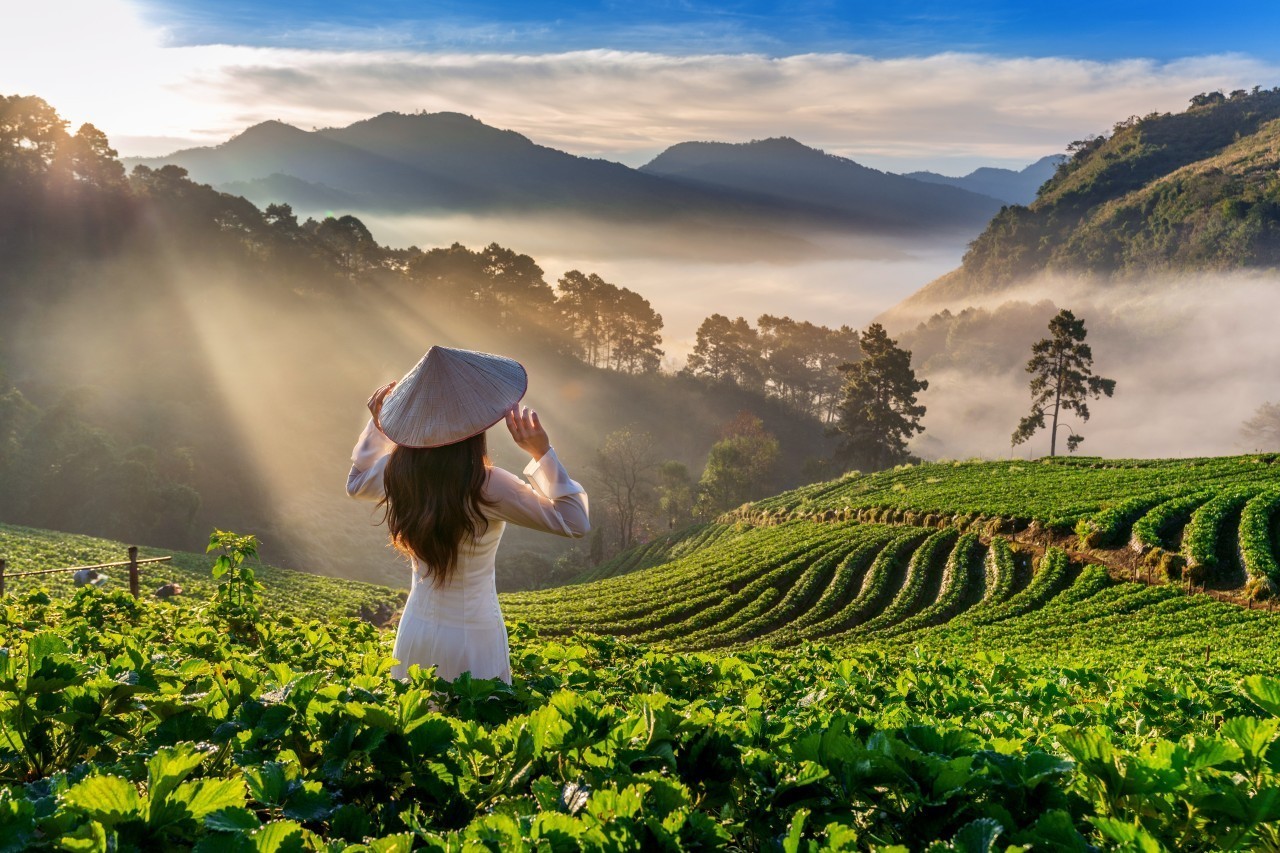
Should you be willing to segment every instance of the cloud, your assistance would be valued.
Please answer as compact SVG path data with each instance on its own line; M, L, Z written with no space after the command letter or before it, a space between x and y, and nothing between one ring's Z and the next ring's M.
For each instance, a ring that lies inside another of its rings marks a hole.
M957 171L981 163L1024 163L1133 114L1181 109L1196 92L1246 87L1278 77L1279 66L1242 55L1201 56L1166 62L1140 59L1101 62L1061 58L1003 58L958 52L887 60L837 52L772 57L751 53L677 56L648 52L589 50L549 54L429 52L380 49L346 51L174 45L163 30L147 26L127 0L50 0L17 13L6 42L16 47L0 59L0 91L40 94L75 121L93 121L113 136L143 147L148 137L182 138L193 144L215 144L258 120L281 119L305 128L345 124L383 111L455 110L572 152L639 163L668 145L692 139L739 141L782 135L881 167L908 169L935 166Z

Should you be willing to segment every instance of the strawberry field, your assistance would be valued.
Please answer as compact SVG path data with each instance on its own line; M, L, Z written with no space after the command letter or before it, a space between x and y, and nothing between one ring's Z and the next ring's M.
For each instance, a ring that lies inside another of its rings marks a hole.
M157 573L190 589L175 601L137 600L115 588L75 590L58 574L46 592L28 579L0 600L0 850L482 850L1166 850L1280 849L1280 615L1271 611L1280 469L1261 457L1176 463L1033 462L999 482L1009 463L924 466L805 489L642 545L571 587L502 596L512 635L513 685L463 678L449 684L415 669L407 683L388 678L393 631L353 617L403 593L262 566L246 577L264 584L246 603L226 591L243 566L230 559L211 577L209 556L181 554ZM121 543L0 527L0 550L16 570L119 559ZM1162 572L1172 565L1223 587L1245 583L1257 607L1223 601ZM1132 582L1122 558L1146 561L1148 582ZM1017 487L1028 499L1023 511L1009 514ZM1053 481L1063 490L1056 509L1046 495ZM938 508L942 494L959 501L951 512Z

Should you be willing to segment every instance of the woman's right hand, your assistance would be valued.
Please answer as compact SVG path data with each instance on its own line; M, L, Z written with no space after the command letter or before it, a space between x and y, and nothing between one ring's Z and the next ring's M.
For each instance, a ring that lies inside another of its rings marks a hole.
M395 387L397 383L395 380L374 391L367 403L368 408L371 414L376 420L379 416L382 407L386 397Z
M514 405L506 412L506 423L513 439L517 445L530 454L536 462L550 449L550 442L536 412L528 408Z

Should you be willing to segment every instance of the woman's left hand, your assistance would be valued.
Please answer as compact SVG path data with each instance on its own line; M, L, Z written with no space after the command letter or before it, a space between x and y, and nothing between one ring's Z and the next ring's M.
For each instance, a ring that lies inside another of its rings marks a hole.
M535 460L539 460L550 448L549 437L541 424L537 412L514 404L506 413L506 423L515 443L531 455Z

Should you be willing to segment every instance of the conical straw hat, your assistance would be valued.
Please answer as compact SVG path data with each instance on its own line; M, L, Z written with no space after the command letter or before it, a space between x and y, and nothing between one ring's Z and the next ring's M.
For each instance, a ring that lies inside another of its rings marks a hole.
M419 363L403 377L385 400L378 419L378 427L397 445L418 448L436 447L461 441L483 432L503 418L506 411L523 397L527 387L527 373L522 365L509 358L468 350L433 345Z

